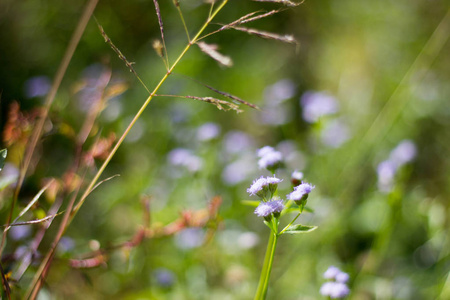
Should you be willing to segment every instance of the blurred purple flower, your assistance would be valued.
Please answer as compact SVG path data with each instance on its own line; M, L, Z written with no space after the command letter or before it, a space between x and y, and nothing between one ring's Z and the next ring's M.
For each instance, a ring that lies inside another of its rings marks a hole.
M350 138L350 130L348 126L341 120L337 119L338 120L333 120L327 123L324 129L322 130L321 135L322 142L326 145L332 148L338 148Z
M350 293L350 291L346 284L338 282L325 282L320 289L320 293L324 296L328 296L332 299L344 298L345 297Z
M267 103L274 104L272 105L277 105L282 102L293 97L296 92L296 86L292 80L288 79L282 79L274 84L267 87L264 91L264 97Z
M19 175L19 169L13 164L9 163L5 163L4 167L3 168L0 173L0 190L1 190L5 187L10 186L15 189L17 183L17 179Z
M153 275L158 285L164 288L170 288L175 282L175 276L173 272L165 268L159 268L154 270Z
M31 235L31 227L26 225L22 225L24 226L12 226L9 230L9 234L10 238L17 241L22 240L26 238Z
M237 160L227 165L224 169L222 173L222 179L225 183L229 185L233 185L237 184L246 180L251 176L252 176L256 168L255 162L250 158L249 158L244 155Z
M269 146L265 146L257 150L257 156L261 158L262 157L269 153L273 152L276 150L273 147Z
M345 283L349 280L349 276L347 273L343 272L338 268L334 266L330 266L324 273L323 276L325 279L332 280L323 284L320 290L320 292L323 296L327 296L333 299L346 297L350 291Z
M236 154L243 153L241 152L245 151L254 146L254 142L252 137L245 133L240 131L230 131L225 135L224 140L224 148L227 153Z
M304 176L305 175L301 172L296 170L291 174L291 178L297 180L302 180Z
M46 95L49 91L51 87L51 82L48 77L44 76L37 76L29 79L25 82L25 96L28 98L41 97Z
M191 153L191 151L187 149L182 148L178 148L173 150L168 154L168 159L169 163L175 166L181 166L185 167L191 172L196 172L200 170L202 168L203 164L203 160L199 157Z
M261 118L260 121L262 124L266 124L276 126L282 125L288 123L292 118L291 112L292 112L289 108L284 106L281 104L277 106L265 106L263 110L259 114Z
M389 160L398 165L399 166L401 166L411 161L415 158L417 153L417 149L415 145L412 141L408 140L402 140L397 146L397 147L392 150L390 154Z
M205 234L203 230L199 228L188 228L183 230L175 235L175 244L181 249L187 250L191 249L196 248L202 245L204 238Z
M219 136L221 129L217 124L210 122L211 123L206 123L199 127L197 131L197 139L200 141L208 141L213 139Z
M322 92L314 92L310 91L303 94L300 100L300 103L302 107L303 115L303 119L308 122L311 123L317 122L322 116L330 115L335 113L339 111L339 105L336 99L332 96L326 93Z
M252 232L244 232L240 234L237 240L237 245L238 243L239 248L244 249L249 249L255 247L259 242L259 237L256 233Z
M331 266L324 272L323 277L324 278L330 280L335 280L337 275L343 272L338 268L334 266Z
M397 165L391 161L387 160L380 163L377 168L378 180L378 189L383 192L389 192L392 188L394 180L395 175L397 170Z
M75 243L73 239L68 237L62 237L57 247L57 251L61 254L68 252L69 252L74 249L75 245Z
M389 159L382 162L377 166L378 184L378 189L383 192L387 193L391 191L394 183L395 176L399 168L405 164L411 161L416 157L417 153L417 149L415 145L412 141L408 140L404 140L398 144L397 147L392 150L389 156Z
M335 277L336 282L345 283L350 279L348 278L350 278L348 274L344 272L339 272L341 273L338 273Z
M272 151L263 151L264 155L259 159L258 164L259 168L262 169L267 169L271 170L275 169L282 163L283 159L282 153L272 149ZM258 154L261 152L259 150Z

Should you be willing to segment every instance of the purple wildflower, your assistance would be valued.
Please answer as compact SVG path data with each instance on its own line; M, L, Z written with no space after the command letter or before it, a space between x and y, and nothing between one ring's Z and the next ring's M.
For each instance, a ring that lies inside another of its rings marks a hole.
M389 192L392 188L396 171L397 171L397 165L391 161L387 160L380 163L377 168L378 180L378 187L380 191L385 192Z
M341 273L338 273L335 277L336 282L345 283L349 280L349 276L348 274L344 272L339 272Z
M318 121L322 116L330 115L335 113L339 111L339 107L338 103L334 97L326 93L322 92L306 92L301 98L300 102L302 106L303 110L303 119L309 123L314 123Z
M172 150L168 155L168 160L172 165L177 166L182 166L186 167L189 171L194 173L198 171L202 168L203 164L203 160L199 157L193 154L192 154L190 150L181 148L179 148Z
M253 147L254 142L252 137L245 133L240 131L231 131L226 134L224 138L224 148L227 153L236 154L242 154L242 152L248 150L248 149Z
M38 77L33 77L29 79L25 82L25 94L27 98L31 98L44 96L47 94L51 87L51 83L49 78L45 76L36 76Z
M337 119L338 120L333 120L326 124L325 128L321 133L321 138L323 143L327 146L334 148L338 148L347 141L350 137L350 130L348 126L344 121Z
M264 187L267 186L267 179L261 176L260 178L255 180L251 186L247 190L247 192L251 195L249 196L256 195L262 191L263 191Z
M155 278L158 285L164 288L168 288L172 286L174 284L175 280L175 276L173 272L167 269L163 268L159 268L155 270L153 274Z
M175 243L178 248L185 250L189 250L201 246L204 240L205 234L205 233L202 229L198 228L188 228L178 232L175 236Z
M260 196L258 197L265 198L269 192L271 197L275 191L276 191L278 183L280 183L282 180L275 177L261 177L258 179L256 179L247 191L250 195L250 196L255 195Z
M331 266L324 272L323 276L325 279L334 280L339 273L342 273L342 271L338 268L334 266Z
M350 291L346 284L338 282L327 282L322 285L320 292L323 296L327 296L333 299L343 298L347 296L350 292Z
M286 196L289 200L298 201L305 200L309 194L309 193L316 187L308 183L303 183L293 189L295 190Z
M197 133L197 139L200 141L208 141L213 139L217 137L220 133L221 129L217 124L210 122L211 123L206 123L199 127Z
M275 106L286 100L291 98L295 95L296 91L296 85L292 80L288 79L282 79L274 84L267 87L264 91L264 96L265 100L274 106Z
M268 218L273 214L278 214L284 209L284 205L282 201L283 200L273 200L275 201L265 202L261 202L257 208L255 210L255 214L261 217Z
M273 170L277 168L282 162L283 157L282 156L281 152L280 152L273 150L273 151L265 153L264 156L262 156L258 162L258 165L260 169L264 169Z
M260 148L257 153L257 156L261 158L267 154L275 151L275 149L273 147L269 146L265 146L261 148Z
M401 166L413 160L417 154L417 150L415 145L412 141L408 140L404 140L397 145L397 147L392 150L390 154L389 160L393 162L399 166Z

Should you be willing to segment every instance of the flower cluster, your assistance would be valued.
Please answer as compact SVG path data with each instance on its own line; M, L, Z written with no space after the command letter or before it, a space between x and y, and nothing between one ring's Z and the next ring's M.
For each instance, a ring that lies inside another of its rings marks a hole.
M338 268L331 265L323 275L324 279L330 280L322 285L320 292L323 296L327 296L333 299L337 299L346 297L350 292L349 288L346 284L349 279L349 275L347 273L343 272Z
M306 201L310 192L316 187L308 183L301 183L301 184L295 187L294 186L294 191L287 195L287 199L292 200L298 205L302 207L306 204Z
M279 200L272 200L273 196L277 189L278 185L282 180L275 177L261 177L255 180L251 186L247 190L250 196L254 195L258 196L262 201L256 209L255 212L256 215L263 217L269 221L272 215L278 217L280 212L283 210L284 206L283 201Z
M284 205L282 200L271 200L273 201L265 202L261 202L257 208L255 210L255 214L261 217L263 217L268 221L269 221L273 214L275 217L279 217L280 213L284 209Z
M272 197L276 190L278 185L282 180L277 178L275 176L273 177L261 177L258 179L256 179L247 191L251 196L256 195L265 201L267 199Z
M283 157L281 152L277 151L273 148L269 146L266 146L260 149L259 149L257 154L259 158L258 165L260 169L266 169L272 172L273 172L282 165L283 161Z

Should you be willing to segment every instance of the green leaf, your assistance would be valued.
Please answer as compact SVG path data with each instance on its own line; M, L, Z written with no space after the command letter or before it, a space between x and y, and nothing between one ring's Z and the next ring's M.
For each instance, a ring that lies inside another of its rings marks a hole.
M240 202L244 205L256 207L262 202L258 200L243 200Z
M0 151L0 172L3 168L4 164L7 154L7 149L3 149L1 150Z
M294 234L307 233L313 231L319 227L317 226L310 226L298 224L294 224L296 225L292 225L287 228L283 234Z

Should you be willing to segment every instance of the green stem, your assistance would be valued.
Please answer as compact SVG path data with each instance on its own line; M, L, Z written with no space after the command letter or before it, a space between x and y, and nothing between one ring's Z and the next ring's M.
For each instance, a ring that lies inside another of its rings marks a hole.
M270 257L268 265L268 268L264 285L263 290L262 299L265 299L266 297L269 281L270 276L273 262L275 251L278 239L278 234L272 234L273 238L273 244L270 255L269 257Z
M264 300L266 296L267 292L270 275L271 271L276 247L278 238L279 235L275 232L271 231L267 247L263 265L257 291L255 295L254 300ZM277 231L278 221L276 218L271 219Z
M296 220L301 214L302 212L303 211L299 212L297 216L278 234L280 235L284 233Z

